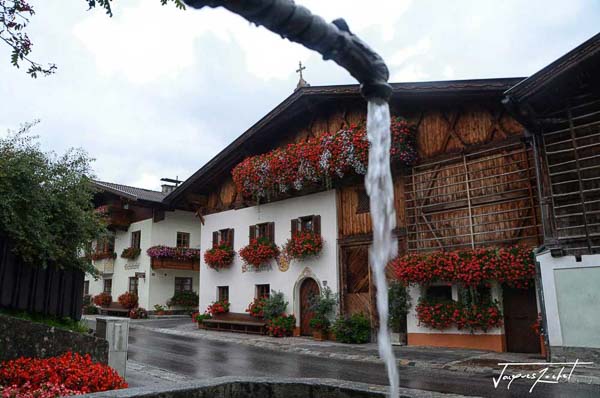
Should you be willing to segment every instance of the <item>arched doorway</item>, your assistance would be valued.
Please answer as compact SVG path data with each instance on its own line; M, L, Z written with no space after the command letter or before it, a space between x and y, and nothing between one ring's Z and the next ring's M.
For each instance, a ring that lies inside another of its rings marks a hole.
M312 335L312 329L310 326L310 321L313 317L313 313L311 309L311 297L315 296L320 294L319 286L315 280L311 278L307 278L302 281L300 288L300 329L301 335Z

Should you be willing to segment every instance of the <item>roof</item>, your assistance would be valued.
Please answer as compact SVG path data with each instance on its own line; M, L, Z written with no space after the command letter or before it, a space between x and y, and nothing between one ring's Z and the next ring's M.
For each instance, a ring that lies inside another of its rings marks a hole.
M558 59L523 81L506 91L505 95L518 102L523 102L532 97L553 82L562 76L575 69L583 63L593 58L600 57L600 32Z
M114 183L93 180L93 184L100 190L107 191L132 200L139 200L158 203L162 203L167 194L162 192L145 189Z
M248 149L246 145L250 139L265 138L269 135L267 127L272 127L274 123L281 124L299 112L302 104L308 104L315 105L314 101L318 100L352 98L361 99L359 84L348 85L318 86L302 87L298 89L236 139L174 190L166 196L165 202L171 204L191 186L195 184L207 182L209 178L229 163L232 163L231 167L243 157L248 156ZM525 78L520 77L514 78L480 79L402 83L391 83L393 90L390 101L412 100L422 98L431 98L447 96L488 96L493 95L500 96L508 89Z

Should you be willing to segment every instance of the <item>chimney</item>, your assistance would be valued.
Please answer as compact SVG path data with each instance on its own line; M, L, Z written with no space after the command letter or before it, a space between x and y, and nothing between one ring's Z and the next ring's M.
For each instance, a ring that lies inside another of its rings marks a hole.
M169 193L173 191L176 187L176 186L168 184L163 184L161 185L162 191L162 193Z

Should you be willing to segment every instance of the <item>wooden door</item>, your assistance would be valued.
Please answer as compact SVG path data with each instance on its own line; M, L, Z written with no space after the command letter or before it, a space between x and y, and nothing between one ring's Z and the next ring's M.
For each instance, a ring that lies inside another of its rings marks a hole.
M505 329L507 345L507 351L511 352L532 353L540 353L540 343L539 338L535 333L531 327L537 319L537 310L535 290L533 286L527 289L516 289L503 286L503 296Z
M355 246L344 247L342 253L343 281L343 310L346 315L350 315L356 313L363 313L370 318L372 311L374 302L372 299L373 292L370 275L368 245L361 245Z
M310 320L313 318L314 314L311 308L311 297L321 294L318 285L315 280L311 278L306 278L302 283L300 290L300 319L301 335L312 335L312 329L310 326Z

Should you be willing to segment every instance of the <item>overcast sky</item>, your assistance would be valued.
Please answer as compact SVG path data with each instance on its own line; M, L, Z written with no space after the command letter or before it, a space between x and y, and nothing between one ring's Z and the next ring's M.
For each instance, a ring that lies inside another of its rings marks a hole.
M34 44L34 59L58 64L56 75L35 80L10 65L8 48L0 45L0 98L0 134L32 119L42 119L33 131L40 136L44 149L62 152L70 147L82 147L95 159L94 168L98 179L159 190L161 177L186 178L289 95L299 79L295 71L300 60L307 66L304 77L312 85L355 83L341 67L262 29L251 26L239 17L222 10L178 10L173 6L160 6L159 0L113 0L114 18L109 18L100 9L88 11L84 0L31 0L37 13L32 19L30 35ZM352 30L379 52L389 65L393 82L523 76L531 74L598 32L600 24L600 2L596 0L460 1L426 0L297 0L328 20L344 16Z

